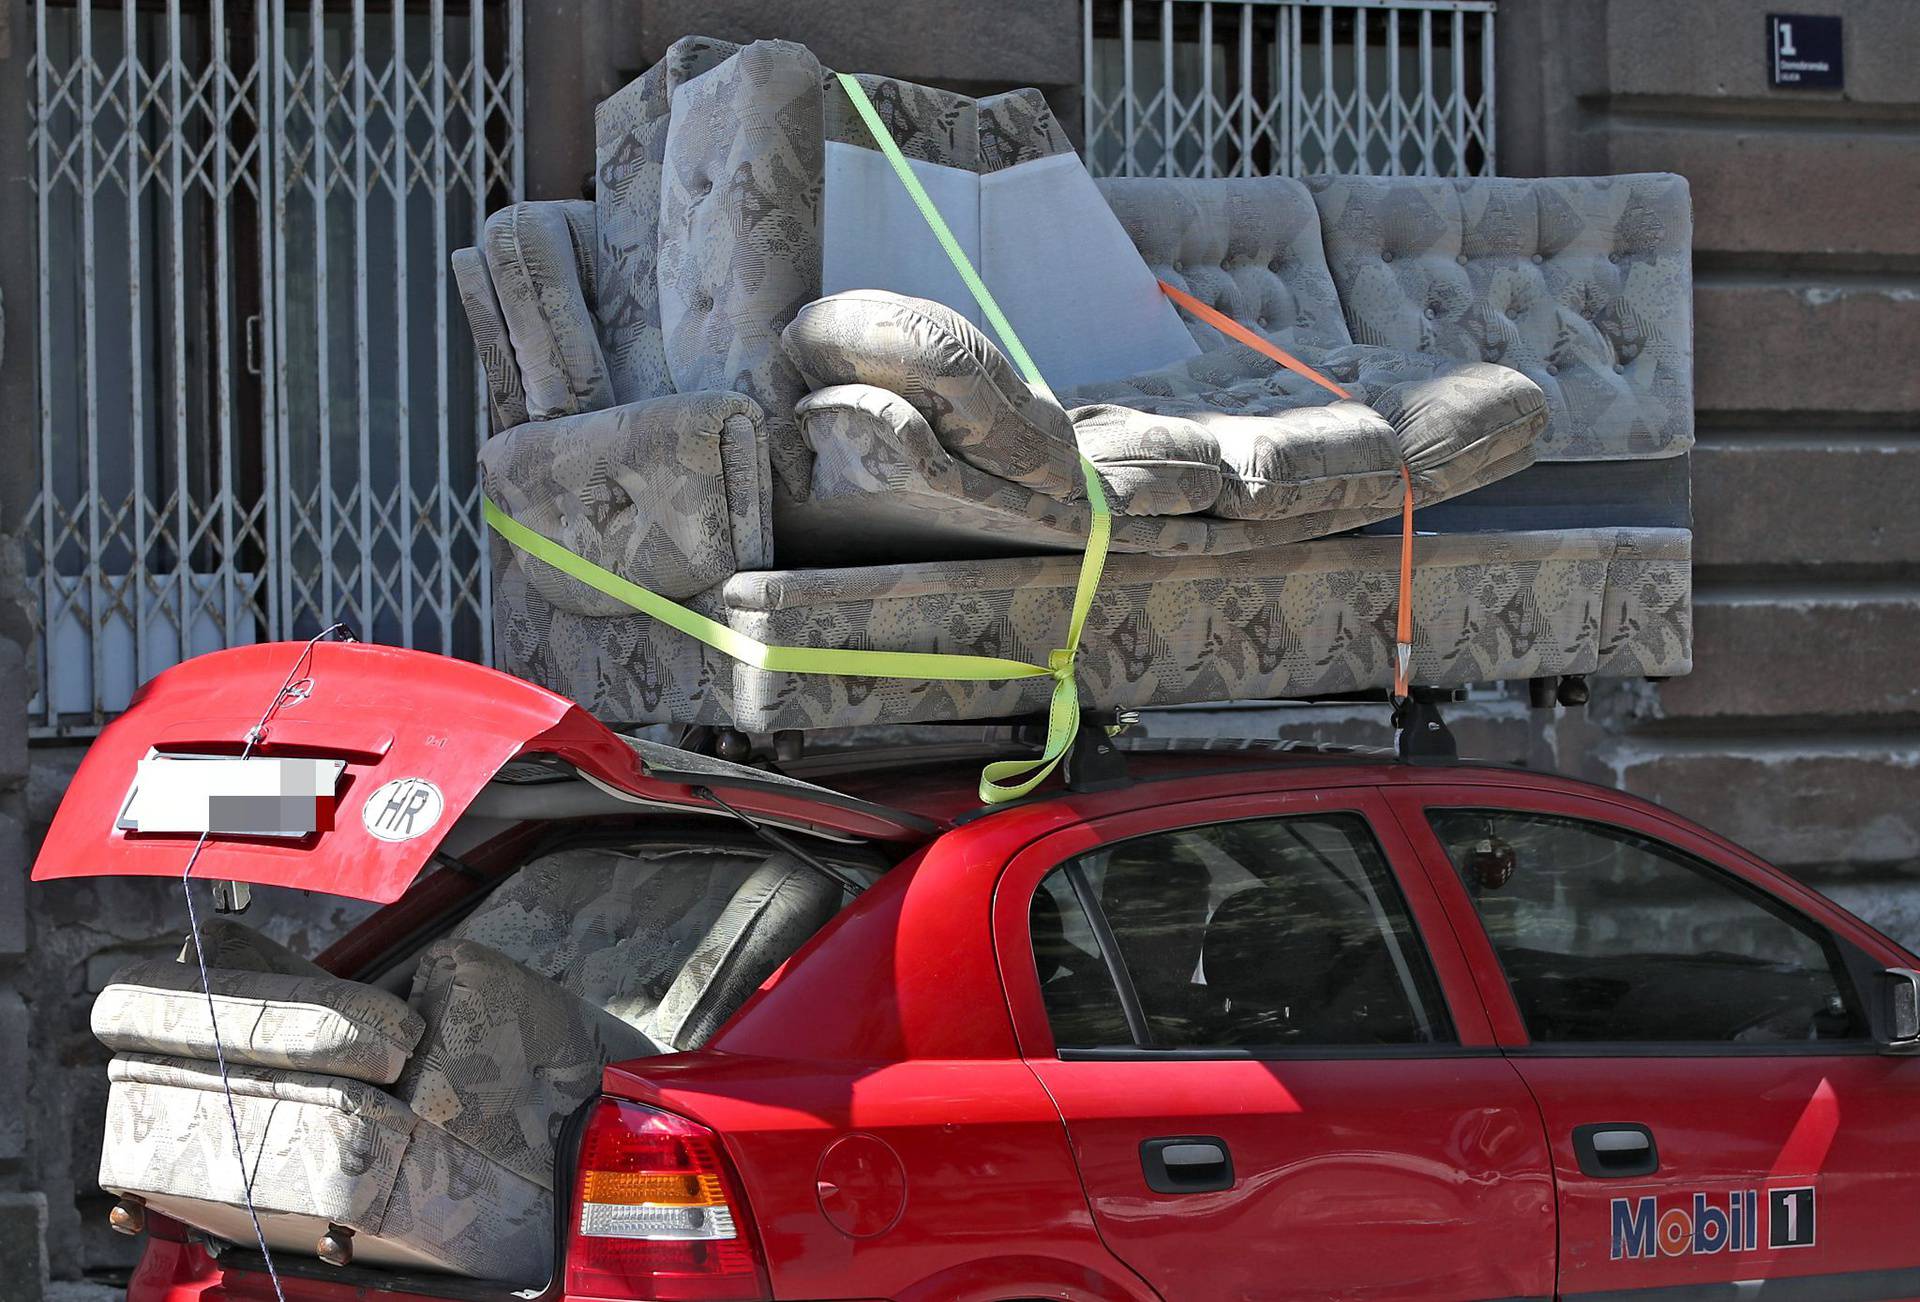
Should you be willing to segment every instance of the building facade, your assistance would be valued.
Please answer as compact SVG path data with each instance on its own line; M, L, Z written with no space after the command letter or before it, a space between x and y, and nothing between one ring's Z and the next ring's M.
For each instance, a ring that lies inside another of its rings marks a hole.
M1335 5L1191 0L820 0L469 0L462 4L0 2L0 513L0 1079L24 1084L0 1109L0 1280L21 1281L124 1271L132 1244L108 1232L93 1175L106 1082L85 1018L93 994L119 964L178 943L178 887L150 882L25 885L26 866L87 737L141 679L181 654L256 637L306 635L337 615L373 637L484 658L488 651L471 459L484 430L461 320L444 285L445 256L500 202L577 196L591 170L591 108L686 33L803 40L830 66L867 69L971 92L1039 85L1102 172L1392 170L1528 175L1677 170L1692 181L1697 230L1696 672L1684 680L1608 688L1586 712L1529 711L1522 696L1489 692L1453 714L1466 749L1622 785L1694 816L1831 892L1911 945L1920 939L1920 676L1907 660L1920 615L1920 158L1920 13L1903 0L1798 0L1806 16L1839 18L1842 87L1774 86L1779 37L1758 0L1383 0ZM1155 728L1382 740L1378 710L1186 710ZM255 906L279 938L316 949L360 915L339 900L287 897Z

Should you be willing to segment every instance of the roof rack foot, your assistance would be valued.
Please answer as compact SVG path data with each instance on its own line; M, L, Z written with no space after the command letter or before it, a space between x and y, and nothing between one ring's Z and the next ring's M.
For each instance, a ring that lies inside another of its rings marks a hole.
M1552 709L1556 702L1556 694L1560 686L1560 679L1556 676L1535 677L1528 680L1529 707L1534 710L1545 710Z
M1084 714L1078 731L1064 758L1063 779L1068 789L1078 792L1090 792L1114 789L1130 784L1124 755L1114 743L1108 724L1124 725L1129 719L1089 712Z
M1397 730L1397 748L1400 760L1410 763L1445 764L1458 758L1457 745L1438 708L1442 696L1427 689L1414 688L1409 696L1399 701L1394 708L1393 723ZM1452 692L1444 693L1444 699L1452 699Z

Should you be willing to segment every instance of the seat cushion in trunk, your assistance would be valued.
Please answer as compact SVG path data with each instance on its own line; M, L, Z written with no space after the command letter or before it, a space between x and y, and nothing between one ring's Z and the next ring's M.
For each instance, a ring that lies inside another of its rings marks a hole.
M251 1196L270 1248L310 1255L329 1222L353 1230L354 1261L359 1264L437 1270L520 1283L543 1282L551 1272L553 1195L416 1116L399 1100L364 1082L317 1074L233 1066L227 1072L247 1167L238 1163L219 1070L213 1063L123 1053L109 1063L110 1094L99 1181L110 1193L140 1196L154 1209L231 1242L251 1246L254 1236L246 1214L245 1175L252 1174Z

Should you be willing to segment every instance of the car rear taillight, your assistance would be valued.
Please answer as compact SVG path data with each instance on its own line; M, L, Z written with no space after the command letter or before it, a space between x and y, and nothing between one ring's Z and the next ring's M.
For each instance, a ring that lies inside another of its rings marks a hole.
M674 1302L762 1302L771 1292L746 1215L745 1205L713 1131L692 1121L653 1108L604 1099L594 1105L583 1134L577 1166L573 1223L564 1274L569 1297Z

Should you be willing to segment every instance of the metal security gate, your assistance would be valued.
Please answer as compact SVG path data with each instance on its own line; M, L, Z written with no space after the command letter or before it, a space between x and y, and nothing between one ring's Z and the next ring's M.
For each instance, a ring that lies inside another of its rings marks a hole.
M1494 166L1494 8L1491 0L1350 0L1311 4L1288 0L1083 0L1085 157L1095 174L1189 176L1338 173L1402 175L1490 175Z
M340 619L362 638L485 659L490 655L487 578L473 463L487 411L447 263L451 250L472 241L486 211L522 195L520 0L394 0L376 9L363 0L179 0L62 4L36 0L30 94L38 272L38 493L26 529L41 678L32 724L39 736L89 731L126 704L136 684L178 660L230 645L308 635Z

